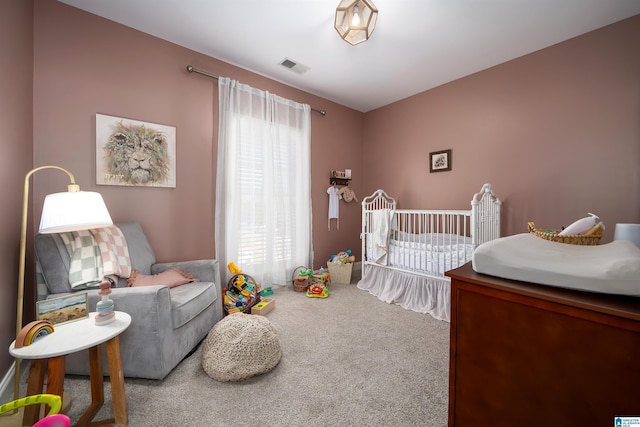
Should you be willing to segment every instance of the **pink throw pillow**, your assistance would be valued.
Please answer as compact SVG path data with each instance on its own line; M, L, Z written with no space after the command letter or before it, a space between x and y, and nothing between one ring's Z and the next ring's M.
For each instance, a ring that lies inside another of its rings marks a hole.
M155 275L145 275L140 273L134 269L127 281L128 286L132 287L141 286L164 285L170 287L170 288L192 282L198 282L199 280L192 275L181 271L177 269L171 269Z

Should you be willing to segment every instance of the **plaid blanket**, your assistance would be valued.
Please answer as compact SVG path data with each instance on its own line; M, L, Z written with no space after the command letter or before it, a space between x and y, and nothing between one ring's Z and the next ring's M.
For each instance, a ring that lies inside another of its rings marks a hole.
M103 276L113 275L126 278L130 276L132 270L127 243L122 231L116 226L88 230L93 234L95 240L99 246L102 259Z
M120 229L116 226L62 233L59 234L64 243L71 260L69 272L69 284L74 291L98 286L105 276L112 275L126 278L130 276L132 267L126 240ZM36 273L38 289L38 298L46 294L46 287L39 264L36 265Z
M100 249L92 233L88 230L60 233L59 234L64 243L68 253L71 259L69 271L69 283L72 289L76 290L93 287L97 287L104 277L102 266L102 262Z

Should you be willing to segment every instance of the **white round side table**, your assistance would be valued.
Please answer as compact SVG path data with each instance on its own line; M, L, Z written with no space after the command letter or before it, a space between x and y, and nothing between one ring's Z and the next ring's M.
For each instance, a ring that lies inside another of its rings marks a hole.
M49 372L46 393L62 396L64 389L64 379L66 355L87 349L89 350L90 375L92 402L80 419L77 425L83 425L92 420L104 402L104 386L102 372L101 344L105 343L111 385L114 416L113 423L128 426L128 417L124 386L124 379L120 349L119 335L132 323L130 315L123 312L115 311L115 320L105 325L96 326L95 321L96 313L92 312L88 318L54 326L54 332L37 340L30 345L15 349L15 340L9 347L10 354L17 359L27 359L31 360L26 395L38 394L43 392L45 374L48 368ZM32 405L25 408L24 421L32 424L36 423L40 412L39 405Z

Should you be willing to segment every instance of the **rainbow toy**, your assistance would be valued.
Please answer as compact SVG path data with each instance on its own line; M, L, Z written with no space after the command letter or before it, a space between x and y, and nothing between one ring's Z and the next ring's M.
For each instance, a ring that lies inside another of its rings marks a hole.
M49 321L45 320L37 320L29 323L23 327L16 338L15 344L15 348L19 348L30 345L39 339L54 332L53 324Z

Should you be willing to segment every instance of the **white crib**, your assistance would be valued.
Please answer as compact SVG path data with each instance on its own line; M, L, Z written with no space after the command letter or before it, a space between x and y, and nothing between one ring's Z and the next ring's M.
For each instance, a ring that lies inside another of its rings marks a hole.
M473 195L470 210L414 210L396 209L396 201L380 189L362 201L362 278L358 285L360 289L367 290L385 302L398 304L408 309L429 314L438 319L449 321L450 305L449 278L443 274L447 271L458 267L471 260L474 249L483 243L500 237L500 214L501 202L494 193L490 184L484 184L479 193Z

